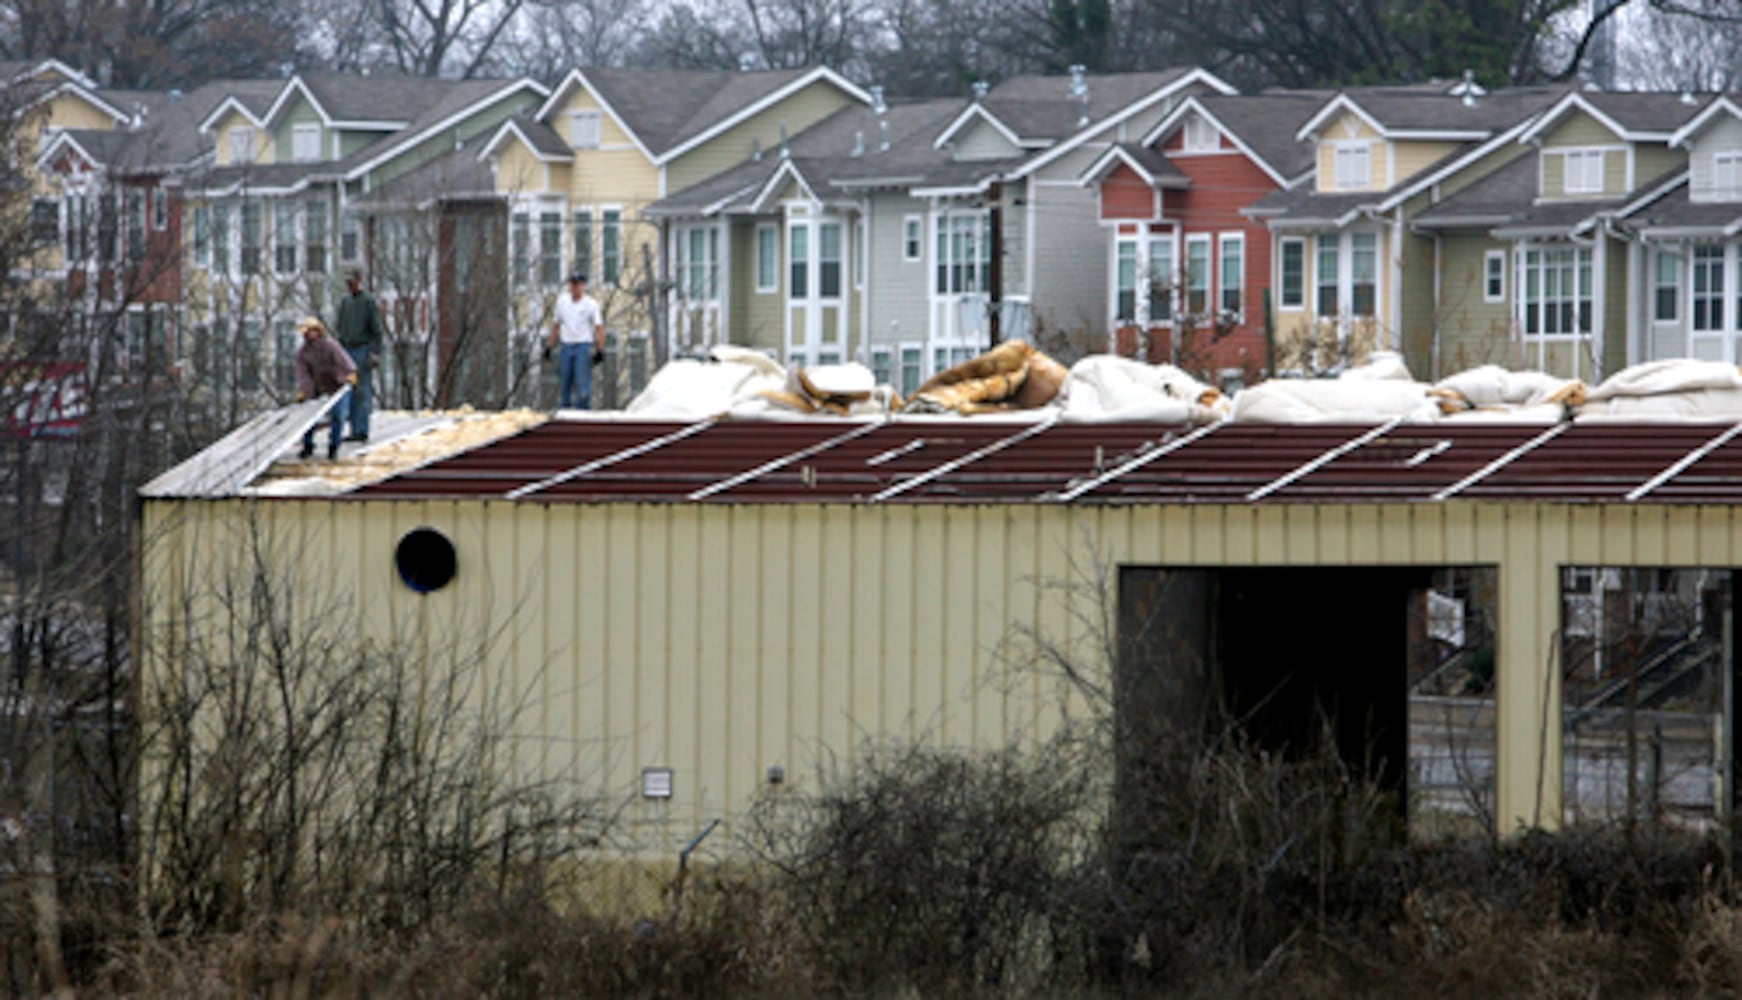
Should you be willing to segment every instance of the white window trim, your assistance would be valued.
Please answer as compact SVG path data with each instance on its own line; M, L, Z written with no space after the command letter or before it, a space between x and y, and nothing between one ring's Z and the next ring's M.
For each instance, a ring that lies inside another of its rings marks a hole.
M229 159L231 165L236 166L254 164L258 158L258 142L256 129L246 125L231 126L227 132ZM241 157L237 156L239 152L245 154Z
M1298 312L1305 310L1308 300L1309 272L1308 263L1309 241L1303 237L1291 236L1278 239L1277 258L1276 291L1275 299L1278 311ZM1292 303L1286 300L1285 262L1287 257L1286 249L1290 246L1299 246L1301 263L1300 272L1301 285L1298 300Z
M774 223L765 223L756 224L753 251L755 255L754 271L755 293L760 294L771 294L779 291L781 261L779 227ZM765 284L761 268L761 253L762 241L765 235L772 240L775 252L770 277L771 281Z
M1316 321L1337 320L1340 325L1366 320L1376 324L1380 322L1385 289L1385 247L1379 233L1369 229L1355 229L1336 232L1337 268L1337 299L1333 316L1324 316L1320 314L1319 289L1321 284L1319 272L1318 235L1309 243L1308 251L1312 265L1310 284L1312 315ZM1354 268L1354 239L1357 235L1374 237L1375 262L1373 287L1374 315L1362 316L1353 313Z
M926 231L921 214L908 214L903 217L902 238L902 258L904 262L918 262L923 260L926 241ZM910 235L917 234L917 239L910 239Z
M1333 184L1335 190L1367 190L1374 186L1373 169L1373 141L1363 140L1340 140L1333 142ZM1343 167L1344 162L1343 154L1352 153L1358 150L1363 153L1366 165L1365 175L1359 178L1345 178Z
M1180 307L1176 314L1181 314L1197 323L1213 318L1218 310L1218 286L1216 280L1216 249L1210 233L1189 233L1183 237L1179 264L1182 280L1177 296ZM1191 308L1192 283L1191 262L1194 245L1202 245L1205 251L1204 293L1206 310L1195 313Z
M1483 301L1491 304L1506 302L1507 272L1506 251L1502 249L1492 249L1484 252L1482 277ZM1497 294L1490 291L1490 277L1496 273L1500 278L1500 288ZM1498 272L1495 271L1495 262L1498 262Z
M1686 253L1658 247L1652 251L1650 263L1649 302L1649 313L1654 324L1662 326L1678 326L1684 315L1692 315L1683 297L1691 294L1691 283L1684 272L1683 263ZM1674 315L1666 319L1657 317L1657 296L1663 286L1659 279L1658 262L1666 258L1675 261L1674 310Z
M1238 279L1235 285L1241 307L1231 312L1236 324L1244 324L1247 285L1246 276L1248 262L1247 241L1243 232L1231 231L1217 234L1214 263L1216 272L1213 287L1215 315L1218 319L1230 312L1223 307L1222 298L1227 287L1223 267L1226 244L1237 242L1240 246L1240 262Z
M1182 129L1182 152L1195 154L1214 152L1220 148L1220 132L1207 118L1195 113L1187 117Z
M1577 148L1561 151L1562 161L1562 189L1565 194L1572 195L1599 194L1604 191L1604 176L1606 168L1606 151L1601 149ZM1581 167L1578 176L1579 184L1575 186L1575 161L1582 164L1595 162L1595 183L1591 184L1584 173L1586 168Z
M569 143L572 150L590 150L602 148L602 113L596 109L582 109L569 112Z
M1179 310L1181 289L1174 284L1175 275L1171 274L1166 277L1167 316L1157 319L1155 303L1150 291L1154 284L1153 276L1155 272L1153 248L1156 243L1163 242L1169 244L1170 270L1177 272L1182 263L1180 230L1174 228L1162 233L1152 231L1138 234L1140 279L1138 286L1139 315L1147 325L1155 327L1172 327Z
M297 123L292 128L292 160L299 163L316 162L321 158L320 127L318 123ZM305 141L312 135L312 141L307 141L305 150Z

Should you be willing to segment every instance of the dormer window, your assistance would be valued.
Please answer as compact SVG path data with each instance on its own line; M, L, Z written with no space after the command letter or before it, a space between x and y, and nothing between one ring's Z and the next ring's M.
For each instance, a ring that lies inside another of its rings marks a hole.
M256 130L249 126L236 126L228 130L229 158L231 165L241 165L255 163Z
M1338 142L1334 148L1334 169L1335 187L1340 190L1354 190L1371 188L1372 182L1372 148L1369 142Z
M1714 195L1723 200L1742 200L1742 151L1715 152L1713 158L1711 188Z
M1186 119L1183 130L1183 149L1188 152L1205 152L1215 150L1219 145L1219 132L1207 118L1193 114Z
M1601 150L1571 150L1564 154L1565 172L1564 189L1567 194L1586 194L1603 192L1605 153Z
M598 110L575 111L569 115L571 148L576 149L598 149L601 143L601 116Z
M302 163L318 161L320 157L320 127L318 123L304 123L293 126L292 145L292 157L295 162Z

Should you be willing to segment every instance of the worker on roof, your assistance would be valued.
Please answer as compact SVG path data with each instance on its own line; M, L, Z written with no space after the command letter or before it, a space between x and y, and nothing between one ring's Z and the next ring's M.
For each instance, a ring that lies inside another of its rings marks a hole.
M314 396L325 396L341 390L347 390L347 398L341 398L331 410L331 431L327 454L329 460L337 458L344 427L349 388L358 383L358 370L350 354L334 339L328 335L325 325L318 317L310 316L301 321L298 328L305 341L296 353L295 366L297 383L296 398L299 403ZM313 454L316 423L308 427L298 456L306 460Z

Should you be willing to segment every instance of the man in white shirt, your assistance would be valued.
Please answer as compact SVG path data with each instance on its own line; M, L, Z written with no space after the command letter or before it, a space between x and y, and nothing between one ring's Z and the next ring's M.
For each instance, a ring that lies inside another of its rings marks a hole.
M555 308L555 318L547 343L548 347L562 346L559 360L560 404L562 408L590 409L593 366L602 360L605 336L601 309L596 300L586 293L586 275L578 272L570 276L568 294L558 296Z

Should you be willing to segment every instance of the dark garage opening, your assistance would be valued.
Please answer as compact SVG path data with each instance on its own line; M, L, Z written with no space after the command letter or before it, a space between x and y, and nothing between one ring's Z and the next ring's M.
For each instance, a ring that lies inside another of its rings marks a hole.
M1231 723L1264 752L1297 757L1321 752L1327 732L1343 765L1376 783L1395 807L1398 823L1414 825L1412 803L1455 797L1464 816L1481 820L1479 797L1492 778L1493 572L1483 568L1385 567L1278 567L1190 568L1126 567L1121 569L1119 627L1121 658L1116 684L1118 747L1116 782L1121 812L1141 808L1143 782L1154 780L1157 748L1170 753L1216 737ZM1449 606L1456 609L1456 627L1434 617ZM1467 787L1445 796L1437 786L1453 780Z

